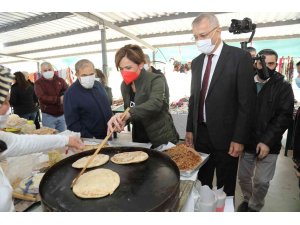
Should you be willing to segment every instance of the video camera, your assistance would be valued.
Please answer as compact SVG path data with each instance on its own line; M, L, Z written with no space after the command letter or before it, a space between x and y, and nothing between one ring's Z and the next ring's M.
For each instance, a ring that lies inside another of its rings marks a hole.
M252 21L251 19L246 17L242 20L233 19L231 20L232 22L229 28L229 32L235 34L245 33L252 32L252 33L248 41L243 42L239 43L241 44L241 48L245 50L247 49L247 44L251 42L253 37L254 37L256 26L256 24L252 23Z
M246 33L254 31L256 28L256 24L253 24L251 19L249 18L244 18L243 20L231 19L232 22L229 28L229 32L235 34Z

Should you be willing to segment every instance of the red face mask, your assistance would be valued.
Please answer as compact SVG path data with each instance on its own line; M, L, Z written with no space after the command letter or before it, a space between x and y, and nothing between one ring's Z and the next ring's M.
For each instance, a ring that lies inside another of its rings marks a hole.
M122 76L124 81L126 84L127 85L128 85L134 81L138 78L139 74L133 71L126 71L122 70L121 73Z

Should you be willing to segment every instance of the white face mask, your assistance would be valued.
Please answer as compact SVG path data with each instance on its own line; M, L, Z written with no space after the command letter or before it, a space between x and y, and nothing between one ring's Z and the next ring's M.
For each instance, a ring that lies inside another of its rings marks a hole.
M93 87L95 80L95 74L93 74L93 75L81 77L80 78L79 80L82 86L87 89L91 89Z
M197 47L199 51L205 54L208 54L212 52L215 47L215 45L212 45L211 40L212 39L206 39L204 40L198 40L196 43Z
M54 74L54 71L46 71L48 72L43 72L43 77L47 79L49 79L53 78Z
M212 37L208 39L200 40L196 41L196 44L199 51L205 54L210 54L213 50L215 47L215 45L213 45L211 39L215 35L215 31Z

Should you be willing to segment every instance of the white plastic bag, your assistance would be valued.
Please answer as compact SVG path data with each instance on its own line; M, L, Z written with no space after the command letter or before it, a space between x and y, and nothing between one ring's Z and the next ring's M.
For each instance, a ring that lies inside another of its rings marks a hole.
M168 144L163 144L153 149L159 151L161 152L176 146L177 145L172 144L174 143L168 142Z
M201 182L198 180L197 180L194 185L192 191L192 192L194 199L194 211L197 212L214 212L216 211L217 201L217 197L216 193L212 190L206 185L202 186Z
M219 189L216 188L218 187L213 187L213 191L214 191L217 197L217 201L216 212L224 212L225 203L226 199L226 194L223 190L223 187Z

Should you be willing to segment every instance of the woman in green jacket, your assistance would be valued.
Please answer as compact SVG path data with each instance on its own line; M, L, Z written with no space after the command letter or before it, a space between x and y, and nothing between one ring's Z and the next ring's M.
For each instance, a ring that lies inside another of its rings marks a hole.
M108 121L108 132L113 131L114 126L119 133L123 130L125 125L128 120L133 124L132 137L133 142L148 143L152 143L152 147L154 148L169 142L176 144L178 142L179 136L173 123L172 117L169 112L169 106L165 94L165 82L161 75L148 72L143 68L145 63L144 54L141 48L137 45L128 44L118 50L115 57L115 63L118 70L119 68L123 79L121 86L121 90L124 102L124 108L131 107L129 111L122 122L120 113L115 115Z

